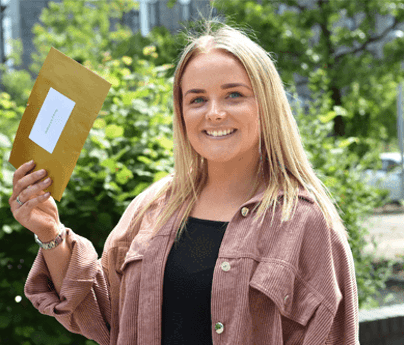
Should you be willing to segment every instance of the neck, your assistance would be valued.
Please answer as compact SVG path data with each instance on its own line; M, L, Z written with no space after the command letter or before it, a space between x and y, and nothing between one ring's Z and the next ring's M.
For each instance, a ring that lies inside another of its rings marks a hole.
M222 163L223 162L216 162L208 161L208 179L205 188L205 192L214 195L219 200L224 200L230 198L237 200L241 199L247 201L247 199L253 192L254 187L257 186L256 191L262 191L264 187L261 180L262 178L258 171L259 165L259 156L249 157L244 156L241 160Z

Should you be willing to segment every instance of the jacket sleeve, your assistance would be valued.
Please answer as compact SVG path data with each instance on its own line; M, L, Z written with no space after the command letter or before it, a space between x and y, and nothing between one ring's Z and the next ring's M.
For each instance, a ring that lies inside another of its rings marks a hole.
M332 345L342 344L347 345L359 345L359 321L357 287L355 272L354 262L351 250L347 238L337 232L332 232L331 245L332 243L332 259L339 288L343 297L338 306L336 314L331 325L331 328L327 338L326 345Z
M59 297L51 281L51 276L40 248L26 282L24 292L26 296L39 311L43 314L55 317L65 328L74 333L78 333L103 345L109 345L109 326L111 322L111 313L110 294L108 280L94 247L90 241L76 234L70 229L66 228L66 240L72 251L71 257L65 278L64 278Z
M129 232L131 220L141 206L146 204L150 197L160 188L171 179L172 174L158 181L140 194L129 204L117 225L109 235L106 241L102 256L100 260L91 242L87 239L74 233L71 229L67 228L65 239L72 250L72 254L59 296L52 284L51 277L41 250L40 249L26 281L24 292L26 296L39 311L43 314L55 317L69 331L80 334L102 345L109 345L111 339L115 340L117 336L119 320L118 308L119 298L120 276L117 272L129 246L139 230L139 223Z

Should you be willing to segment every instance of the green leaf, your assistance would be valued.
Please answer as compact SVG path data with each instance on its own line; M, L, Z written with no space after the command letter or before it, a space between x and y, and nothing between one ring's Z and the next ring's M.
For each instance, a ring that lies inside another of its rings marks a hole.
M146 165L149 165L153 162L150 159L150 158L143 156L138 156L137 159L138 161L142 162Z
M106 125L106 121L104 119L100 118L99 118L94 121L94 123L93 128L97 129L101 129L105 127Z
M136 188L135 186L134 194L137 195L144 191L149 185L148 183L140 182L142 183L137 184Z
M116 124L110 124L112 125L108 125L105 130L106 137L111 139L115 138L120 137L123 135L124 131L123 127L115 125Z
M111 172L115 172L118 167L117 168L117 163L114 159L110 158L109 158L107 159L106 159L100 163L101 166L109 168L109 169Z
M167 3L167 7L171 9L172 8L173 8L177 1L178 0L169 0Z
M114 88L118 88L120 86L120 82L119 78L113 75L105 75L104 77L107 81L111 83Z
M173 148L173 141L168 139L169 138L163 137L159 137L157 138L160 145L165 149L171 151Z
M349 115L348 114L347 111L344 107L340 106L333 106L333 108L336 113L336 115L345 116Z
M358 143L361 141L356 137L350 137L346 139L339 142L338 146L340 147L338 148L345 148L352 144L353 142Z
M126 92L126 93L122 95L122 101L125 107L126 106L131 106L132 104L133 99L137 96L136 93L137 92Z
M169 173L164 171L163 171L156 173L154 176L153 182L156 182L168 175L169 175Z
M322 123L327 123L333 120L337 115L338 114L334 111L330 111L325 115L320 115L319 118Z
M116 181L120 184L122 185L133 179L133 174L130 170L125 167L123 167L116 175Z

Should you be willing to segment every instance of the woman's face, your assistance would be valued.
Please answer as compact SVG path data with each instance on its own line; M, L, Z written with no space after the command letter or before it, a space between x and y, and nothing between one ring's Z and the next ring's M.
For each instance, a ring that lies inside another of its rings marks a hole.
M258 157L259 129L259 116L258 107L249 77L242 64L233 56L221 50L216 49L206 53L202 53L193 58L186 67L182 80L182 106L187 136L193 148L209 162L239 162L245 157ZM232 130L232 134L222 135L228 130ZM215 130L220 136L213 136Z

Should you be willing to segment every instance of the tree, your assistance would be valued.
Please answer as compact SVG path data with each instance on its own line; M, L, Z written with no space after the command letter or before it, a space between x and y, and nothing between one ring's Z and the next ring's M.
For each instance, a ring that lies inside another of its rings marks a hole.
M92 9L97 15L87 12L84 3L73 0L66 0L60 4L51 4L42 17L44 26L35 28L36 36L35 41L40 48L33 69L38 71L51 45L79 61L112 83L112 87L86 142L63 198L58 205L62 222L66 225L92 241L99 254L108 235L131 200L153 182L172 171L173 164L172 129L173 106L172 101L172 78L168 75L174 66L155 62L160 58L159 49L167 45L167 51L174 52L177 48L170 45L177 40L170 37L159 44L161 37L156 33L156 41L150 46L148 41L141 41L140 48L130 56L113 56L132 36L122 26L123 34L98 33L88 29L86 19L95 25L98 19L100 27L105 28L104 18L110 13L99 1ZM12 192L12 175L14 171L7 162L16 131L26 103L17 103L14 99L22 100L29 94L32 84L20 82L27 76L10 72L7 76L7 86L14 94L11 98L8 92L0 94L0 167L0 215L2 222L0 226L0 239L3 247L0 253L0 343L34 345L47 344L95 344L68 332L54 320L37 312L23 294L23 287L28 273L38 249L30 234L15 221L9 209L8 200ZM386 279L386 269L375 270L370 263L370 258L362 253L364 230L358 226L358 219L380 203L380 193L361 184L359 176L362 167L355 164L356 156L349 152L349 147L355 144L355 138L337 139L325 136L332 129L332 122L339 110L333 104L329 89L330 82L326 69L319 69L309 75L309 85L317 85L309 115L296 108L297 119L305 142L305 147L315 168L328 186L345 213L344 218L352 238L351 245L355 260L358 283L360 290L359 302L361 307L373 305L371 295ZM59 28L60 22L68 32L75 26L87 34L78 37L79 33L74 29L69 35Z
M303 145L317 175L330 191L342 219L350 237L348 241L350 245L355 263L355 270L357 283L359 308L373 308L379 305L373 298L374 294L380 296L378 290L385 287L385 283L392 271L394 260L387 260L380 265L374 264L374 253L366 253L362 250L367 244L365 238L369 233L367 229L363 227L362 222L372 213L374 208L380 206L385 202L388 192L378 190L365 184L362 177L365 167L377 157L377 152L371 151L363 155L359 165L357 154L350 152L349 147L359 140L354 137L346 138L338 138L327 136L333 126L333 120L337 115L336 106L333 106L333 102L329 88L330 81L327 75L326 69L320 68L309 77L309 85L315 84L321 87L313 93L314 101L310 101L306 110L296 102L292 108L302 137ZM289 91L297 98L296 87L292 86ZM377 244L372 240L373 245L377 249Z
M325 70L330 80L331 97L336 108L337 114L333 121L332 135L345 138L354 137L366 139L352 145L351 149L362 155L371 149L380 141L388 141L397 137L396 126L396 85L403 78L404 73L399 66L404 54L404 36L384 45L384 57L377 59L372 51L371 45L380 42L404 21L404 3L400 1L378 0L357 1L343 0L314 0L302 6L298 0L263 0L258 2L253 0L222 0L213 2L213 6L231 22L242 26L246 25L259 35L259 44L276 56L278 69L285 84L295 84L292 74L296 73L303 77L303 81L298 83L306 84L309 76L321 67ZM376 15L391 16L393 22L380 33L376 32ZM336 26L345 16L352 27ZM313 84L310 91L318 91L320 86ZM319 38L314 41L315 32Z
M102 53L107 51L112 52L123 41L132 36L132 31L127 27L122 24L123 14L128 12L133 9L138 9L138 3L131 0L118 0L114 1L65 1L58 3L50 1L47 8L44 8L39 19L45 24L42 25L38 23L33 27L33 33L36 35L33 41L36 48L37 52L31 55L34 61L30 68L31 72L38 73L49 51L51 46L61 51L65 54L79 62L89 61L95 65L102 62ZM115 27L111 27L111 22L115 22Z

